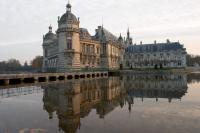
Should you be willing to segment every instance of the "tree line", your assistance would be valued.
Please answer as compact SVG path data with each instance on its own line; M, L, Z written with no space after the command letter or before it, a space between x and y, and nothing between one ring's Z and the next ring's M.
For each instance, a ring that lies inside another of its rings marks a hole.
M0 73L2 74L9 73L13 73L28 72L41 72L42 68L42 63L43 57L41 56L36 56L32 61L31 59L30 66L27 62L27 61L23 64L21 64L19 60L15 59L10 59L7 61L0 61Z
M189 55L189 53L186 57L187 62L187 66L199 66L200 64L200 55Z
M22 65L19 60L15 59L10 59L7 61L0 61L0 74L5 73L12 73L29 72L40 72L42 71L42 67L43 57L41 56L36 56L30 63L30 64L29 66L27 62L26 62ZM200 55L189 55L189 53L186 57L187 62L187 66L199 66L200 64Z

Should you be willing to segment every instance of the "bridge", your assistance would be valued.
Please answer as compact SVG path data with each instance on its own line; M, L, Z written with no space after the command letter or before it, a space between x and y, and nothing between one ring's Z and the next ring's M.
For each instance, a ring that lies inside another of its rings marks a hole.
M98 77L106 77L108 76L108 72L106 71L98 71L96 72L78 72L60 73L43 73L19 74L0 74L0 85L3 86L8 85L12 85L24 83L37 83L53 81L59 81L75 79L93 78Z

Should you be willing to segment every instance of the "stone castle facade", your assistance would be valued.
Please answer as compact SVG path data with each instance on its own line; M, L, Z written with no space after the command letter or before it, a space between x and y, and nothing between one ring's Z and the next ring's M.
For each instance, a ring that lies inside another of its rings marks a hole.
M67 11L61 16L63 17L58 17L58 28L55 34L52 32L52 28L53 27L49 26L49 32L43 36L43 72L63 72L76 70L95 69L102 69L106 70L111 69L130 68L147 67L161 66L172 67L186 67L186 49L178 42L173 43L169 42L160 44L140 45L133 45L129 30L128 30L126 39L121 36L117 37L111 33L102 26L98 26L98 27L95 31L95 36L91 36L87 29L79 27L80 22L78 18L71 12L71 6L68 2L67 7Z
M124 65L129 68L153 68L182 68L186 67L186 57L187 53L185 48L178 42L170 42L168 39L166 43L157 43L155 40L154 44L142 44L142 41L140 45L132 45L127 48L124 57L125 55Z

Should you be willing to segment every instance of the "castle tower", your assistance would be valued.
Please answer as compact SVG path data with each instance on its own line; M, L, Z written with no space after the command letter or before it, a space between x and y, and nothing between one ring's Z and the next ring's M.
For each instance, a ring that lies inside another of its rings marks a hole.
M61 18L58 18L58 28L57 33L58 39L59 55L58 68L58 72L63 72L70 71L74 69L79 70L80 68L80 48L79 29L79 21L73 13L72 15L71 9L72 7L70 3L68 3L66 7L66 13L63 14Z
M43 45L42 43L43 49L43 62L42 71L44 72L48 71L52 71L54 70L50 70L50 65L52 69L52 67L53 67L57 67L55 65L53 66L53 64L50 64L48 61L48 57L53 56L52 53L52 51L49 51L49 48L56 45L57 44L56 41L57 43L56 33L55 35L52 31L52 27L50 24L49 29L48 34L47 32L44 36L43 34ZM55 47L54 50L55 52L57 49L57 47Z

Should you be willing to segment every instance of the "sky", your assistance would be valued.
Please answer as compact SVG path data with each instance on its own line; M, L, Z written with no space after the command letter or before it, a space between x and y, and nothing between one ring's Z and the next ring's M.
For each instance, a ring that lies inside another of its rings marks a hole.
M124 37L129 27L133 42L139 44L140 40L144 43L153 43L155 39L158 42L165 42L168 38L172 41L180 41L184 46L189 54L199 54L200 50L200 0L70 0L72 7L72 12L78 17L80 17L80 27L87 28L92 35L93 35L96 28L103 23L104 27L117 36L119 36L121 32ZM51 23L55 32L57 28L57 22L58 16L62 16L66 11L67 0L14 0L0 0L0 61L12 58L18 59L22 62L29 61L37 55L42 55L42 35L48 32L48 27Z

